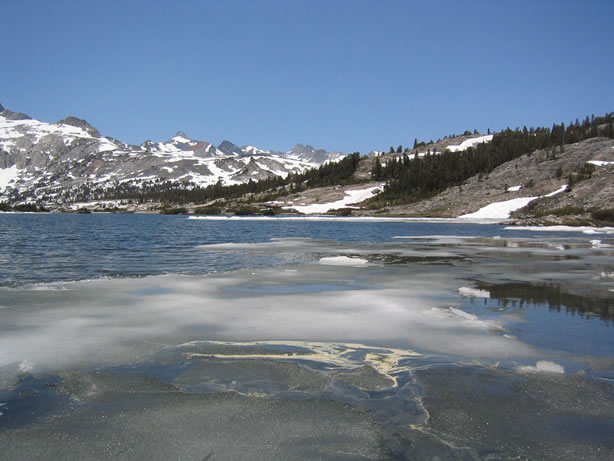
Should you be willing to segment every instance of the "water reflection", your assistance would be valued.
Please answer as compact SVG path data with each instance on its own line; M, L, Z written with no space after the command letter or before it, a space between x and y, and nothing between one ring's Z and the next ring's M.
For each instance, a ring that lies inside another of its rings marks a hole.
M602 297L595 293L588 296L571 293L562 288L560 284L503 283L499 284L489 284L478 281L477 288L490 292L490 298L496 299L500 307L511 307L546 306L550 311L575 315L587 320L596 316L609 325L614 325L614 301L610 298Z

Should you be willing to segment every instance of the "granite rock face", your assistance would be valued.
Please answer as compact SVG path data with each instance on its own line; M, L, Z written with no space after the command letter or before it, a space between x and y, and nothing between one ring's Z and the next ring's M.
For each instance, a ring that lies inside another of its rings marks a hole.
M99 196L107 188L148 187L161 182L181 183L184 187L205 186L220 183L228 185L302 172L326 162L339 160L344 154L310 148L294 149L289 152L273 152L250 146L239 147L229 141L224 141L217 147L209 142L191 139L181 131L167 141L159 142L148 140L139 146L129 145L111 137L102 136L100 132L86 121L75 117L67 117L56 123L42 122L0 106L0 202L19 202L36 201L53 205L88 199L95 190Z

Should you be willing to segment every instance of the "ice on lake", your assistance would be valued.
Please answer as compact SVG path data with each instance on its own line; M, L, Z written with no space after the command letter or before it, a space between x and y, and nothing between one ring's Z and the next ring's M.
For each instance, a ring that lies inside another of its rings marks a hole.
M285 238L261 242L225 242L196 246L191 250L211 258L266 257L280 264L250 267L219 273L109 278L5 287L1 290L0 359L0 438L6 459L30 459L46 454L53 458L252 459L405 459L576 458L607 459L614 448L611 438L614 416L613 280L600 274L612 272L612 251L606 238L598 247L588 237L543 239L441 235L376 242L343 242L329 239Z

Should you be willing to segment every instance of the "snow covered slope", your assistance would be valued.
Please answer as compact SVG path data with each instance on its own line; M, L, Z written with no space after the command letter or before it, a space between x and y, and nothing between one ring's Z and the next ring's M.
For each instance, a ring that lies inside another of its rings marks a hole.
M457 152L466 150L471 147L473 147L478 144L492 141L494 135L490 134L492 135L487 135L476 137L471 138L464 141L458 145L448 145L446 148L452 152Z
M359 208L357 207L352 207L351 205L362 202L372 197L381 191L383 185L378 185L363 189L346 190L344 198L333 202L323 203L316 203L308 205L294 205L281 207L288 210L295 210L304 214L324 214L332 210L336 210L344 208Z
M300 145L288 152L272 152L252 146L239 147L227 140L217 146L205 141L193 140L181 131L165 142L146 141L140 146L129 145L113 138L103 136L84 120L70 117L56 123L47 123L32 119L26 115L6 110L0 106L0 201L23 201L38 200L50 203L67 203L94 188L116 188L126 184L137 186L168 181L181 184L185 187L204 186L219 183L228 185L261 180L275 176L285 177L291 173L299 173L329 161L336 161L346 155L338 152L328 152Z

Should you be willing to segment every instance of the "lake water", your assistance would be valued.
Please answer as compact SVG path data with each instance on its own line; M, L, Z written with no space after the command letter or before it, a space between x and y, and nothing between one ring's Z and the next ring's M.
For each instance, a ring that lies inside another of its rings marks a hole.
M92 214L88 215L0 214L0 447L0 459L142 459L612 459L614 424L614 235L605 233L544 232L453 222L329 220L323 221L224 219L188 219L184 216Z

